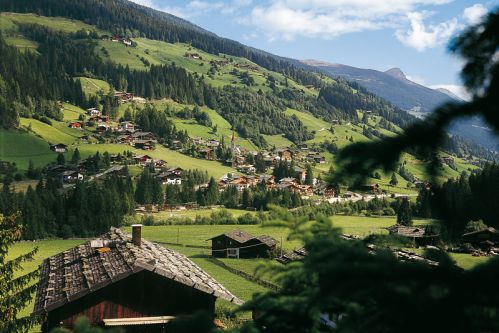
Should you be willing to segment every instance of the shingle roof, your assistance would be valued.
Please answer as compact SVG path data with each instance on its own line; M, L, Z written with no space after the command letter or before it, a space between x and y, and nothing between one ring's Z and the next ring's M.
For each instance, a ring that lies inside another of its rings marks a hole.
M276 245L277 243L277 241L273 238L267 235L262 235L255 238L260 241L270 247L272 247Z
M267 235L261 235L256 237L252 235L247 232L237 229L208 239L209 240L222 236L225 236L241 244L242 244L255 239L265 244L270 247L277 245L277 241L273 238Z
M254 236L244 231L237 229L232 231L210 238L211 239L216 238L220 236L227 236L227 237L240 243L244 243L254 238Z
M140 247L133 245L130 236L119 229L111 228L111 231L95 239L60 253L44 260L41 266L41 273L38 290L35 301L34 312L38 314L44 311L50 311L138 272L147 270L219 298L238 304L244 303L189 259L183 255L154 243L143 240Z
M416 227L406 226L397 224L389 227L387 229L390 233L406 237L415 238L427 237L426 232L426 228L423 226Z

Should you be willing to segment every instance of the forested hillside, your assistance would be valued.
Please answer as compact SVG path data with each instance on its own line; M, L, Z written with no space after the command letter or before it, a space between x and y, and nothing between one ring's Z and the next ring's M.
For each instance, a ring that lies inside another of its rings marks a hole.
M152 102L167 99L182 105L195 105L216 111L231 126L224 131L235 130L252 147L266 148L276 144L299 144L307 142L321 143L316 137L326 137L305 125L301 118L287 110L295 110L325 121L325 126L314 130L322 131L335 124L363 124L361 137L372 139L390 135L418 120L354 83L341 80L333 80L318 73L306 71L295 62L274 56L219 37L176 17L125 1L115 0L96 1L92 0L64 1L45 0L34 3L30 1L3 1L0 5L2 11L22 12L27 14L3 14L0 18L2 33L0 47L5 56L0 69L0 89L3 93L0 102L1 125L6 128L18 127L20 118L32 118L48 123L64 119L58 103L65 101L84 109L103 105L104 113L117 120L124 112L99 90L89 94L88 82L102 82L113 90L126 91ZM450 139L449 150L462 156L472 154L490 158L487 152L464 141ZM132 45L128 47L109 40L112 35L130 37ZM212 127L212 119L200 112L197 126ZM194 128L186 122L174 118L170 126L178 126L187 132ZM379 119L371 123L362 117L362 112ZM173 128L171 140L186 134ZM326 143L334 155L337 144ZM354 134L344 136L351 142L358 136ZM338 140L333 131L332 140ZM52 16L51 20L39 15ZM75 19L70 21L59 17Z

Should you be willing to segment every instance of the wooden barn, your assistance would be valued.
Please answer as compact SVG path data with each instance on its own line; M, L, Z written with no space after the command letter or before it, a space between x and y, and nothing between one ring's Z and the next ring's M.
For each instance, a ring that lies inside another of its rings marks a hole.
M167 323L177 316L183 314L190 314L202 309L214 314L215 300L219 298L238 304L242 302L190 260L181 254L153 243L141 239L140 225L134 225L132 237L115 228L100 237L46 259L41 266L41 274L34 309L35 314L44 315L43 332L48 332L55 327L71 328L79 316L87 316L92 324L107 327L119 327L125 332L163 332L168 331Z
M499 231L492 227L487 227L487 228L480 230L466 233L461 236L461 241L464 243L468 243L476 247L479 247L483 249L499 244Z
M389 232L390 235L395 235L411 239L415 244L421 246L425 245L434 244L439 241L439 235L432 234L428 233L426 226L406 226L397 224L386 228Z
M271 237L266 235L262 235L256 237L242 230L235 230L216 236L210 239L212 242L212 256L217 257L248 258L263 258L272 257L276 250L277 241Z

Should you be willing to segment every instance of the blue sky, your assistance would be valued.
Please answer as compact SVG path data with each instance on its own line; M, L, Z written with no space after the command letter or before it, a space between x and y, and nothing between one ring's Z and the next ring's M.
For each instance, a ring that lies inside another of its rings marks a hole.
M468 0L183 0L132 0L138 3L182 17L214 33L275 54L298 59L313 59L384 71L393 67L400 67L409 78L419 83L433 87L442 86L463 96L464 92L460 88L459 72L462 62L447 52L448 41L468 26L477 22L488 11L499 5L499 0L472 1Z

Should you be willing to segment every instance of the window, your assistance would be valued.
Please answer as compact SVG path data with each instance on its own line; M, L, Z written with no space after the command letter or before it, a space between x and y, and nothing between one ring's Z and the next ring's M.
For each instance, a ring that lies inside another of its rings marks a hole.
M230 258L239 258L239 248L228 248L227 251L227 257Z

